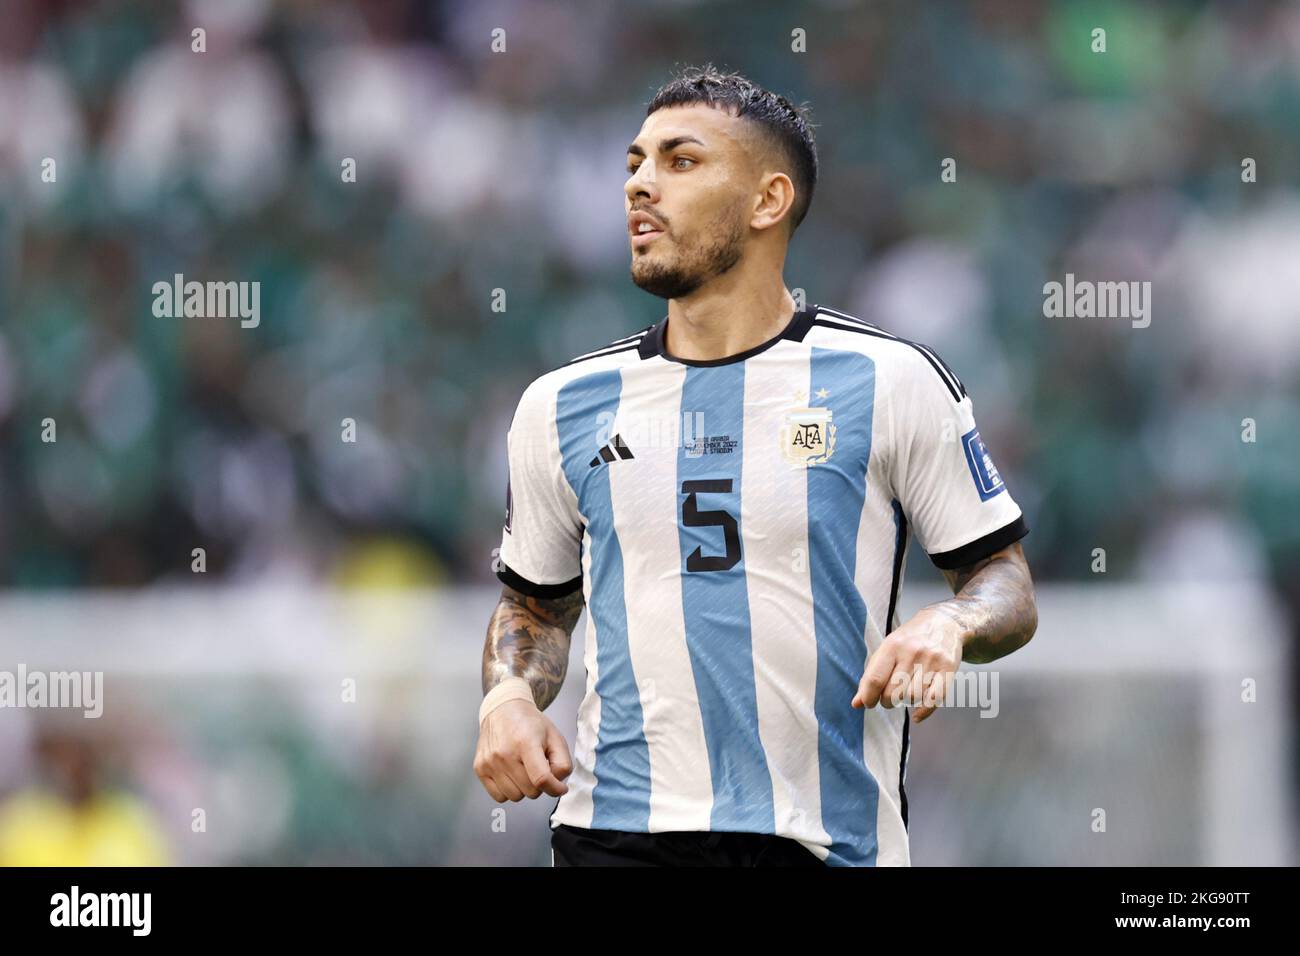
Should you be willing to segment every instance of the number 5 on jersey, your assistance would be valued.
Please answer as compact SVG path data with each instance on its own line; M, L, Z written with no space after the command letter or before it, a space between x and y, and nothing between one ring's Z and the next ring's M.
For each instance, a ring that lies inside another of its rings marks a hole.
M732 493L733 479L687 480L682 482L681 493L686 495L682 505L682 524L688 527L721 527L725 543L725 553L721 555L702 555L702 548L698 546L686 559L686 570L692 572L728 570L736 565L741 558L741 547L737 519L726 510L700 510L696 496L700 493Z

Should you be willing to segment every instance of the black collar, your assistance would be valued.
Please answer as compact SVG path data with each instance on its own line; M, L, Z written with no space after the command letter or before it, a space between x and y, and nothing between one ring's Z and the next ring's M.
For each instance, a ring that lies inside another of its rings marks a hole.
M640 357L644 360L658 355L666 360L690 366L703 367L721 366L743 361L766 350L783 340L802 341L811 326L818 310L815 304L796 311L782 331L772 338L740 353L722 358L709 360L694 360L679 358L668 353L665 347L665 341L668 316L666 316L641 339L638 349Z

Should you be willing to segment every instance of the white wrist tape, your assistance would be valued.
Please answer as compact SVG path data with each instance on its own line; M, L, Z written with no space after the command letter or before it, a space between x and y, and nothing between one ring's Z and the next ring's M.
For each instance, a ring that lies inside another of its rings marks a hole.
M491 689L484 698L480 707L479 716L480 723L494 709L507 701L516 700L527 700L535 705L535 701L531 686L525 679L518 677L509 677Z

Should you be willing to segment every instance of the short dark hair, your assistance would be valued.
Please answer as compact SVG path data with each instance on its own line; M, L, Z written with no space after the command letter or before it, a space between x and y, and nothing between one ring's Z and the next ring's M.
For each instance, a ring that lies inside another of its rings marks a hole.
M769 139L791 166L789 172L795 187L795 200L791 210L791 232L798 227L806 215L816 186L818 171L817 149L807 106L794 106L788 99L763 88L737 72L722 72L708 64L702 67L688 67L659 89L648 105L646 116L666 107L699 104L722 107L759 125Z

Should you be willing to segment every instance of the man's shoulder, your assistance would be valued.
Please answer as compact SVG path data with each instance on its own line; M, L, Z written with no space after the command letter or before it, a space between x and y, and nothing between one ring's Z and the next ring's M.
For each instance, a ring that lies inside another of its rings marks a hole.
M868 356L876 364L879 379L882 365L887 380L895 385L921 377L927 379L938 378L956 402L966 397L965 387L952 369L931 345L913 340L858 316L818 305L810 308L813 313L809 341L814 345L857 352Z
M652 324L635 332L612 340L581 353L535 377L524 390L520 403L553 400L556 394L566 385L583 377L611 371L641 360L640 350L643 338L654 330L656 325Z

